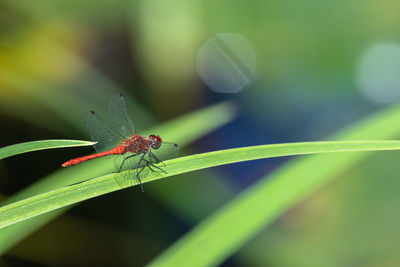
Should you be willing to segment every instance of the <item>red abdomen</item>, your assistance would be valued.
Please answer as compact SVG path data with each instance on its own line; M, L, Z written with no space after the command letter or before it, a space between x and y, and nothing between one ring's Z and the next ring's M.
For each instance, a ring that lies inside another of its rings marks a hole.
M92 159L105 156L112 155L122 154L126 152L126 147L123 145L119 145L121 146L118 146L113 149L103 152L89 155L85 156L70 160L66 162L61 165L62 167L66 167L76 165L82 162Z

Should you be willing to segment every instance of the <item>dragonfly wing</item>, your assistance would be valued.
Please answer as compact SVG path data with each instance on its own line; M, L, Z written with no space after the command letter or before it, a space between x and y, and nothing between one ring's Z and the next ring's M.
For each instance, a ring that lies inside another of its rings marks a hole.
M94 146L97 152L101 152L109 150L115 147L121 143L125 139L121 135L113 131L94 111L88 113L86 120L87 127L92 141L97 142Z
M110 101L109 108L109 115L110 125L114 131L118 131L119 134L126 138L131 137L135 132L134 125L129 115L127 110L124 96L120 93L113 95Z
M179 148L177 144L173 143L171 143L163 142L159 149L152 149L151 152L153 156L153 160L154 158L157 162L167 160L173 158L177 156L179 152Z
M145 165L138 168L137 170L135 169L118 173L115 174L114 177L116 181L121 187L122 188L124 188L128 186L132 186L136 184L141 183L142 179L143 179L150 173L150 169Z
M141 167L144 167L149 161L148 156L144 153L136 153L138 154L132 153L127 153L120 155L116 155L114 161L114 165L117 172L125 171L126 170L135 170Z

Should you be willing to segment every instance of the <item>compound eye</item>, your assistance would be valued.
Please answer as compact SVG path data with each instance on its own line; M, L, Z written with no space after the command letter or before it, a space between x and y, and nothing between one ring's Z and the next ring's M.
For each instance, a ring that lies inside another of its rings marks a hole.
M159 142L158 144L156 144L154 145L154 149L159 149L161 145Z
M158 136L154 135L149 135L149 139L151 140L151 147L154 149L158 149L161 145L162 141L161 137L157 135Z
M161 143L159 142L155 142L152 144L152 148L154 149L158 149L161 145Z

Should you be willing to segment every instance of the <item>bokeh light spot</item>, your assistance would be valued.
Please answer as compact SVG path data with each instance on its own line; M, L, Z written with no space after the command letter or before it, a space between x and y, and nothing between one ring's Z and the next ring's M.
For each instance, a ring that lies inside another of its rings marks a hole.
M256 66L256 54L254 49L250 43L240 34L225 33L221 33L207 40L201 48L199 49L197 67L199 75L211 90L222 93L234 93L238 92L255 80Z
M400 100L400 45L392 43L380 43L372 46L366 50L361 59L359 65L357 77L358 86L362 94L367 97L371 101L377 103L392 103Z

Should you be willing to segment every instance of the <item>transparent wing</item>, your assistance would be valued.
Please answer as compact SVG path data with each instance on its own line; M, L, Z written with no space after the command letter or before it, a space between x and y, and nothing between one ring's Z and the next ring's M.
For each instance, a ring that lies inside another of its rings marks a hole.
M173 143L163 142L159 149L152 149L151 152L156 160L161 161L167 160L173 158L177 156L179 152L179 148L177 144Z
M174 157L179 153L179 149L177 145L172 143L163 143L159 149L151 149L149 153L127 153L120 155L116 155L114 161L114 165L117 172L128 170L136 170L140 171L140 168L147 166L154 169L154 171L159 171L161 170L153 165Z
M122 142L124 138L119 134L115 132L93 111L92 111L87 114L86 121L87 127L92 141L97 142L94 146L97 152L101 152L112 149L118 145Z
M122 188L124 188L128 186L132 186L138 184L140 184L143 192L143 185L141 184L142 180L143 179L150 173L150 169L149 168L139 169L139 173L135 170L131 170L115 174L114 177L116 181L121 187Z
M109 117L111 129L117 132L124 137L128 138L134 134L135 130L134 125L127 111L125 100L123 94L119 93L113 95L110 100L109 107Z
M135 170L140 168L146 166L149 161L147 154L143 153L133 154L135 153L127 153L120 155L116 155L114 161L115 171L119 172L127 170Z

